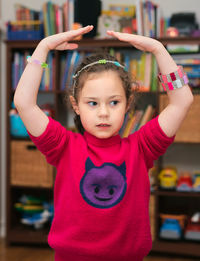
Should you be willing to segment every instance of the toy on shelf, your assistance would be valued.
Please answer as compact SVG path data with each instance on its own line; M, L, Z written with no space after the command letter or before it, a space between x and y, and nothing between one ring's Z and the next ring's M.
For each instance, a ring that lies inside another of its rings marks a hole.
M176 219L166 219L162 225L160 229L160 237L166 239L172 239L177 240L181 238L181 236L182 232L181 227L179 223Z
M163 169L162 169L158 176L158 177L160 184L160 188L162 189L171 190L176 188L177 176L177 172L176 168L172 167L167 167Z
M200 241L200 212L198 212L194 214L189 220L187 225L185 229L185 233L184 235L185 239L189 240L193 240Z
M21 223L25 225L33 226L35 229L39 229L43 228L44 224L46 223L52 218L53 214L53 208L51 207L48 209L44 209L43 212L36 214L33 215L28 217L27 216L23 216L21 219Z
M47 202L43 199L31 196L24 195L20 197L19 202L15 203L14 208L21 213L21 217L20 222L25 225L39 229L43 228L45 224L52 221L53 215L53 204Z
M15 107L14 103L12 102L11 108L9 112L10 124L10 130L11 136L21 138L28 138L29 136L26 128L18 113L16 108ZM47 104L44 105L40 107L47 116L52 116L53 113L51 109L49 104L49 108Z
M178 240L179 239L182 237L182 231L184 227L185 223L186 217L185 215L176 215L164 214L160 214L160 216L162 220L162 224L160 228L160 237L166 239Z
M185 172L181 173L181 174L178 180L176 190L182 192L191 192L192 190L192 179L189 172Z
M193 191L198 192L200 192L200 173L195 173L193 176Z

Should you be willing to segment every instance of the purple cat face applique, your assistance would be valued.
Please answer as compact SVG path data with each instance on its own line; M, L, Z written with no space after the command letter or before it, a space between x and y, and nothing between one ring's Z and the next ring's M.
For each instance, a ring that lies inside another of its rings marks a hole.
M114 206L120 202L123 198L125 194L127 186L126 181L126 166L124 161L119 167L111 163L105 163L99 167L95 166L89 158L86 161L86 171L80 182L80 190L83 197L86 202L94 207L99 208L109 208Z

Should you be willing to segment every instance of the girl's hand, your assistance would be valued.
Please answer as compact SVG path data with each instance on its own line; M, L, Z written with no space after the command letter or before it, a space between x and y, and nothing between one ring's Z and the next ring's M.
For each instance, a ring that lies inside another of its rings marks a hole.
M155 54L162 48L163 48L163 45L158 41L154 39L147 37L139 35L124 33L117 32L113 31L107 31L107 34L114 37L122 41L128 42L129 43L138 49L142 51L146 51Z
M92 25L88 25L88 26L75 30L73 30L57 34L52 35L45 38L40 42L47 50L48 51L55 49L58 50L68 50L66 49L72 50L78 48L78 44L72 43L68 43L68 42L81 35L85 34L89 32L93 29L93 27Z

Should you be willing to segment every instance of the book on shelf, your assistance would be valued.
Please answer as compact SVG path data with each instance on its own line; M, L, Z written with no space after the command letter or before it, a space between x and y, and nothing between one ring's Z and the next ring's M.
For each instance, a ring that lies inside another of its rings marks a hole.
M157 77L158 73L158 68L155 56L152 56L152 60L151 69L152 70L151 77L150 91L155 92L158 90L158 81Z
M27 51L21 52L16 51L13 55L12 70L12 76L11 74L12 80L12 89L15 90L17 86L21 76L25 68L27 61L26 63L26 58L28 55L32 55ZM51 52L50 51L47 58L47 62L49 66L50 67L45 69L43 74L39 90L46 91L51 91L55 89L55 58L53 53Z
M15 89L16 89L18 82L20 78L20 73L19 69L20 59L21 61L20 57L20 53L19 52L15 52L14 55L14 60L12 66L12 88Z
M61 90L65 90L66 86L69 73L69 70L72 56L73 52L74 51L68 51L67 53L65 67L62 77L61 86Z
M150 120L151 120L155 112L155 109L152 104L151 104L147 105L147 106L145 110L142 118L139 124L138 129L138 130L143 126Z
M51 35L50 34L49 25L48 24L47 9L47 3L44 3L42 9L43 13L43 17L44 31L45 36Z
M193 45L189 44L168 44L167 46L167 50L171 53L198 53L199 51L199 45L197 44L191 44Z
M70 88L72 83L73 75L76 67L79 61L80 56L78 51L73 51L72 54L71 58L70 63L68 74L66 86L68 87L66 88Z
M131 133L133 133L138 130L139 125L141 120L144 113L144 111L142 110L137 110L135 114L135 118L134 123L131 129Z
M128 137L131 132L131 130L134 124L135 118L135 113L134 111L130 111L128 115L128 119L124 128L124 130L122 134L121 133L122 137L122 138L127 137Z
M131 134L137 131L138 130L150 120L152 119L155 113L155 109L150 103L144 110L140 109L132 110L125 115L124 123L123 124L121 128L119 133L122 138L128 137Z

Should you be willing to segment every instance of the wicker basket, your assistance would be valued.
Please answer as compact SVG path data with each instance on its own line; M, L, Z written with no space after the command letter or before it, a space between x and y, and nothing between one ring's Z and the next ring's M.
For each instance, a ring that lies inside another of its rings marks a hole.
M14 185L24 186L43 187L53 187L53 167L49 165L46 161L45 157L35 146L32 141L12 141L11 144L11 184Z

